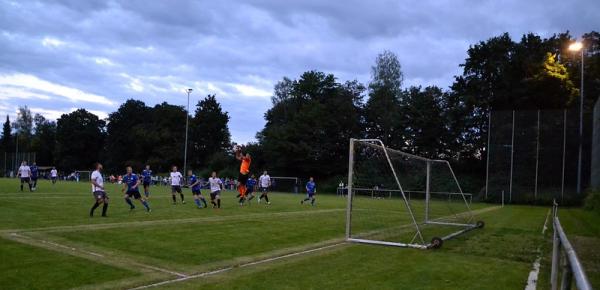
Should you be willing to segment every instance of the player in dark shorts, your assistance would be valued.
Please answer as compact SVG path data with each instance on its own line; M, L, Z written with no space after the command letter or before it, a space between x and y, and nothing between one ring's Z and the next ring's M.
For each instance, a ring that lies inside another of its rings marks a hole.
M148 199L150 192L149 187L150 187L152 179L152 170L150 169L150 165L146 165L145 169L142 171L143 185L144 190L144 194Z
M95 202L89 213L90 217L93 217L95 209L99 207L100 204L103 204L102 217L106 217L107 210L108 206L108 202L109 198L104 189L103 184L103 178L101 172L103 168L102 164L96 162L95 169L91 175L92 193L95 199Z
M181 187L183 177L181 173L177 171L177 167L176 166L172 166L172 172L170 173L171 185L171 191L173 203L174 206L176 203L176 193L180 193L179 194L181 198L182 204L185 204L184 196L182 192Z
M257 181L254 174L252 174L250 178L247 180L246 185L246 190L247 188L246 195L248 203L249 205L250 203L250 202L255 196L254 192L257 184Z
M137 175L132 172L131 166L127 166L126 171L127 169L127 174L123 176L123 187L121 191L125 193L124 197L126 202L130 207L130 211L136 208L131 200L132 197L137 200L139 200L149 213L151 211L145 197L142 197L139 190L140 181Z
M309 201L310 201L312 206L316 205L315 204L316 198L315 200L316 188L316 184L313 177L310 177L310 178L306 185L307 196L303 201L302 199L301 204L304 204L304 202Z
M213 204L213 208L220 208L221 204L220 193L223 188L223 183L220 178L217 177L217 173L216 172L212 172L211 176L208 180L210 189L210 195L211 203Z
M37 188L37 182L39 175L39 170L35 162L30 166L31 176L31 183L32 189L34 192Z
M195 204L196 204L199 209L203 208L201 201L204 205L204 207L207 207L207 203L205 198L201 193L201 181L193 174L192 170L188 170L187 175L188 173L189 181L189 187L191 188L193 195Z

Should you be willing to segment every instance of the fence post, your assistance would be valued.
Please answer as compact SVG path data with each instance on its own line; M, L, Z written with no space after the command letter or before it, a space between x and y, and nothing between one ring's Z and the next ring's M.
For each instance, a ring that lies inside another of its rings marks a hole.
M572 272L570 268L569 261L569 260L565 253L563 258L564 260L563 264L563 268L561 284L561 290L566 290L571 289L572 279Z
M515 127L515 112L513 109L512 114L512 122L511 151L510 170L509 191L509 203L513 202L512 201L512 197L513 177L513 173L514 149L514 145L515 131L514 133Z
M538 108L537 115L537 128L536 149L536 156L535 175L534 196L534 202L537 201L538 185L539 162L540 139L540 111Z
M558 272L559 256L559 252L560 242L557 231L556 226L557 206L555 201L553 201L552 214L553 238L552 262L551 269L551 275L550 282L552 290L558 290Z

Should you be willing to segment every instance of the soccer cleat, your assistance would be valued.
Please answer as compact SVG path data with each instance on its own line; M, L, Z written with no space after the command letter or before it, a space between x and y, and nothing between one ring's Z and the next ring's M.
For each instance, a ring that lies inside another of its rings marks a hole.
M271 202L267 202L267 205L271 205Z
M304 200L303 199L300 203L300 204L304 204Z
M182 200L182 204L185 204L187 202L183 201Z

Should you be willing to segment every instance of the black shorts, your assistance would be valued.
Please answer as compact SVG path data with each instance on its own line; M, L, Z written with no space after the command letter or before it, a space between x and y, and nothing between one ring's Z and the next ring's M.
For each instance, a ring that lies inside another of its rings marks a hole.
M28 177L22 177L21 178L20 177L21 183L28 183L30 182L30 178Z
M211 200L213 200L217 198L218 195L220 198L220 191L214 191L216 192L211 192L210 195Z
M141 196L140 192L136 190L131 190L133 191L127 191L126 194L127 195L130 197L134 197L134 199L140 199L141 197Z
M245 185L246 184L249 177L248 175L250 174L242 174L240 171L238 178L238 182Z
M51 180L56 180L58 178L56 177L51 177Z
M254 188L252 187L247 187L246 194L250 194L254 192Z
M268 192L268 187L261 187L261 191L264 193Z
M201 190L199 189L192 189L192 193L195 195L201 195Z
M38 177L33 177L32 175L31 180L33 181L37 181L38 179Z
M107 196L106 192L102 191L95 191L92 193L95 198L98 199L106 199L107 197Z
M143 187L144 185L146 187L151 185L151 182L147 181L144 181L143 183Z
M171 186L172 192L172 193L179 192L177 193L182 193L181 186L173 185Z

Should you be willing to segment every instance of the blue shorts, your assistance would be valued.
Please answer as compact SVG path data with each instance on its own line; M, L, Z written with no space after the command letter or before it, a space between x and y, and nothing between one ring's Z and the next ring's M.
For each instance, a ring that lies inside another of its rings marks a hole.
M196 189L192 188L192 193L195 195L201 195L201 191L200 189Z
M308 192L307 195L309 197L313 197L315 193L313 192Z
M143 184L143 186L150 186L151 184L151 182L149 181L144 181Z
M139 191L137 190L129 190L125 193L130 197L134 197L136 199L140 199L141 197L141 195Z

